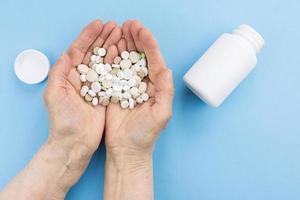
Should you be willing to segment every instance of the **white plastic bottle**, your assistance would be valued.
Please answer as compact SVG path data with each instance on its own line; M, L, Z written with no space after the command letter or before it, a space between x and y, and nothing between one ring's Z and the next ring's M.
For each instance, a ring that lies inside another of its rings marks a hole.
M184 76L184 81L189 88L206 103L214 107L218 107L226 98L239 84L255 66L257 62L257 55L264 44L264 40L260 34L255 31L252 27L243 24L241 25L231 33L222 34L204 54L189 70Z

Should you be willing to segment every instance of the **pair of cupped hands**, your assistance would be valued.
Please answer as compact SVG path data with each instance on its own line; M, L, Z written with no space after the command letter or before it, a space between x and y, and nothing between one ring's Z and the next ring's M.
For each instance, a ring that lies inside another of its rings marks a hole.
M87 167L83 164L89 160L98 147L105 133L105 141L107 157L118 166L123 166L125 162L142 162L142 160L150 157L156 140L160 132L165 126L172 114L173 84L171 71L167 67L161 54L157 43L151 32L138 21L134 20L128 20L120 28L115 22L111 21L104 24L99 20L95 20L85 27L78 37L71 45L67 51L63 54L53 66L49 75L48 85L45 92L45 101L49 113L50 123L50 129L47 144L54 147L56 153L65 152L63 155L68 154L68 160L64 161L65 165L77 172L77 175L70 177L67 181L71 184L75 183L81 175L81 169ZM104 60L105 63L112 63L114 58L124 50L144 52L146 56L148 65L149 73L148 87L147 92L150 97L149 101L142 104L131 110L121 108L119 104L110 103L107 107L99 106L94 107L84 101L84 100L79 94L81 83L76 68L80 63L88 64L94 47L102 47L107 49L107 54Z

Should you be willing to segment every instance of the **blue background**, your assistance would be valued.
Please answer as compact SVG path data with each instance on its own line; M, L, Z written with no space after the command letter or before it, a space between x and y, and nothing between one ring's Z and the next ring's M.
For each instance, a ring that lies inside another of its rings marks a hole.
M25 1L7 0L0 2L0 119L0 189L16 175L28 162L46 139L48 132L48 117L42 97L46 82L32 86L24 84L15 77L12 63L19 52L28 48L35 48L45 52L52 64L78 34L83 26L93 19L100 18L104 20L114 19L120 24L127 19L137 18L153 31L159 42L167 63L173 71L176 90L174 105L174 115L168 126L159 139L154 155L155 199L172 200L182 199L195 200L254 200L296 200L300 199L300 89L300 28L299 24L300 14L300 2L296 0L276 1L246 0L248 1L232 0L223 1L215 0L182 0L122 1L118 0L66 1L54 0L50 1L30 0ZM206 106L184 86L182 79L185 72L221 33L229 32L242 23L248 23L264 36L267 44L259 56L257 67L226 101L220 108L216 109ZM72 200L86 199L93 200L102 199L105 153L103 145L96 153L82 178L69 192L67 199Z

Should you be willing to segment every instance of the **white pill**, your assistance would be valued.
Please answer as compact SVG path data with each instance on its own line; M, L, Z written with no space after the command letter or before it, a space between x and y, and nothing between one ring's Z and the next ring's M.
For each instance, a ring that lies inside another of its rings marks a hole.
M98 92L98 96L100 97L104 97L106 94L107 93L103 91L99 91L101 92Z
M106 64L105 65L105 70L108 72L110 72L112 69L111 65L108 63Z
M101 105L102 105L103 99L103 97L99 97L98 100L98 104Z
M143 103L143 99L140 97L139 96L136 100L136 102L140 104Z
M145 74L146 77L148 75L148 71L147 67L143 66L145 67L141 67L141 72L142 70Z
M141 78L139 76L135 75L133 78L135 79L137 84L140 84L141 82Z
M109 105L110 101L110 98L106 96L103 96L105 97L101 97L103 98L102 103L103 106L105 106Z
M109 73L105 75L105 79L108 80L112 80L113 79L113 75L112 75Z
M119 68L113 68L111 72L109 72L113 75L115 75L120 71Z
M121 57L124 59L128 59L130 55L128 51L124 51L121 53Z
M95 55L99 55L98 54L99 47L95 47L93 50L93 52Z
M92 100L92 105L94 106L98 105L98 101L99 101L97 97L94 97Z
M124 85L126 86L123 86L122 90L125 91L129 91L130 93L129 89L130 91L130 86L128 85Z
M96 94L93 90L89 90L88 93L91 97L95 97L96 95Z
M92 101L93 97L92 97L88 94L85 95L85 100L88 102Z
M146 102L149 98L149 95L147 93L143 93L141 96L141 98L144 99L142 100Z
M101 67L100 72L101 75L105 75L109 72L107 71L106 71L105 67L103 70Z
M103 58L99 56L97 56L95 62L96 63L98 64L103 62Z
M102 84L104 88L108 88L112 87L113 83L111 80L103 80Z
M141 59L136 63L141 67L145 67L146 65L146 60L147 59L143 58Z
M138 62L140 58L140 54L136 53L138 52L132 51L131 50L129 57L129 59L133 62L131 63L135 63Z
M98 81L102 83L105 79L105 76L101 75L98 77Z
M120 93L113 93L111 97L111 102L114 103L118 103L119 101L119 99Z
M133 109L135 104L135 102L133 98L129 98L129 109Z
M112 68L118 68L119 70L120 66L119 64L112 64L112 66L111 64Z
M133 87L137 85L136 79L132 78L128 80L128 85L131 87Z
M113 76L113 79L112 80L114 84L120 84L120 80L122 80L117 76Z
M121 60L122 60L120 56L118 56L114 58L114 64L119 64Z
M121 87L122 86L128 85L128 81L124 80L120 80Z
M133 74L132 70L128 69L124 69L123 74L124 72L124 78L127 79L127 80L132 78Z
M119 84L113 84L112 89L114 90L112 91L118 92L122 91L122 86Z
M123 95L123 98L127 99L131 98L131 94L129 92L125 92L121 95Z
M48 59L42 52L32 49L28 49L28 50L23 51L17 56L15 61L14 66L15 73L20 80L26 83L31 84L36 84L43 81L47 76L49 71L50 65L50 63Z
M124 72L120 70L117 74L117 76L119 79L123 79L124 75Z
M101 84L98 82L93 82L91 85L91 90L96 93L100 92L101 88Z
M133 64L133 68L136 72L140 71L140 66L136 64L134 66Z
M140 93L144 93L145 92L147 88L147 84L145 82L141 82L138 88L139 92Z
M114 89L110 88L106 90L106 94L108 97L112 96L113 90Z
M98 55L104 57L106 54L106 49L104 48L99 48L98 51Z
M120 67L123 69L129 69L131 66L132 65L131 60L127 59L128 60L122 60L120 63Z
M95 63L96 61L97 55L92 55L90 58L91 62Z
M92 68L95 72L98 64L94 63L91 68Z
M95 64L95 66L94 64L92 68L95 72L96 71L97 74L100 74L100 67L101 69L100 64Z
M138 96L139 94L138 88L136 87L132 87L130 90L131 95L134 97Z
M89 70L89 67L88 66L84 64L81 64L77 66L77 69L79 73L83 74L87 74Z
M86 82L87 81L86 74L81 74L80 77L81 82Z
M146 76L145 72L142 70L141 70L137 72L137 75L142 79Z
M88 72L86 77L89 82L93 82L97 81L98 77L98 75L94 70L90 69Z
M129 104L130 103L126 100L122 100L121 103L121 107L125 109L128 108Z
M89 88L88 87L84 85L84 87L83 85L80 91L80 95L83 97L86 95L89 90Z

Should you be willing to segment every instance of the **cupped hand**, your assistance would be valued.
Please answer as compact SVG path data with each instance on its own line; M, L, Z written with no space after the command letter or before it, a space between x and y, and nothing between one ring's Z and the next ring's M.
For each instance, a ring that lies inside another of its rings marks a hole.
M79 94L79 92L81 85L78 72L76 70L77 65L82 63L87 64L89 63L93 48L97 46L106 48L108 51L105 60L109 60L114 52L114 47L110 48L119 41L121 37L121 28L117 26L115 22L111 21L105 24L104 24L99 20L95 20L86 27L84 29L79 36L65 53L61 56L53 67L50 73L48 86L45 92L45 101L49 112L50 124L50 132L49 139L62 142L67 146L71 146L77 144L85 145L92 154L96 150L101 140L103 132L105 120L105 107L101 106L93 107L85 102L83 98Z
M147 154L151 153L156 139L160 132L165 126L172 114L173 84L171 71L167 67L161 54L157 43L150 31L145 28L137 21L126 21L123 26L122 29L124 37L118 42L117 47L120 54L123 50L145 52L147 60L149 72L149 76L147 92L151 98L147 102L137 106L132 110L126 109L122 109L119 104L110 104L107 108L106 113L105 136L106 150L112 154L124 154L128 153Z

